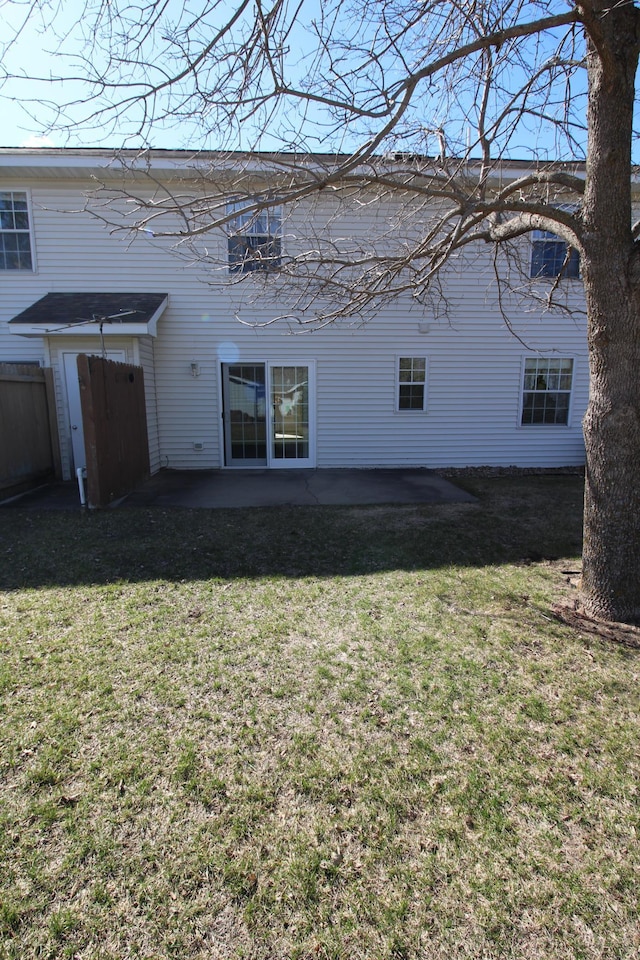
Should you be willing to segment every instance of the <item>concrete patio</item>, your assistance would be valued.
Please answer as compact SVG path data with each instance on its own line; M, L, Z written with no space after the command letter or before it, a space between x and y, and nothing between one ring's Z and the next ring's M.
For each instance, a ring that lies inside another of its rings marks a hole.
M139 486L135 491L112 506L123 508L140 507L177 508L234 508L321 505L343 505L474 502L473 496L430 470L411 468L393 469L235 470L191 471L162 470ZM77 485L70 482L47 485L0 504L6 508L26 508L42 510L81 510Z

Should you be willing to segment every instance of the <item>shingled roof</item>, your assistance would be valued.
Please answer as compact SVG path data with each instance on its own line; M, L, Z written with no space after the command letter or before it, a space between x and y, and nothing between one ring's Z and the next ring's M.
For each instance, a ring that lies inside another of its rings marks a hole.
M106 325L118 327L134 325L143 327L155 320L162 313L168 298L167 293L134 293L130 292L112 293L95 293L73 292L69 293L49 293L9 321L9 325L39 327L41 334L54 333L64 328L72 330L75 326Z

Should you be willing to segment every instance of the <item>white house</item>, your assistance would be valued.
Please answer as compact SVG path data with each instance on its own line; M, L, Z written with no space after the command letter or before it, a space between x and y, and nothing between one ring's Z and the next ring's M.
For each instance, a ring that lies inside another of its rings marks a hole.
M116 194L127 190L127 175L107 150L1 149L0 154L0 362L36 361L53 369L64 475L70 478L84 456L75 360L78 353L102 354L141 365L144 369L151 468L334 467L511 465L541 467L577 465L583 462L582 422L588 391L586 339L580 280L563 279L576 310L572 316L548 312L514 296L509 304L510 330L499 310L489 247L468 262L451 265L443 278L449 314L442 318L402 294L363 324L341 320L310 333L292 321L290 292L276 275L266 290L263 269L249 269L248 254L273 266L289 244L296 244L315 208L302 206L284 231L277 213L255 219L228 237L221 229L204 238L212 255L206 263L191 261L151 230L133 238L113 231L94 191L98 182ZM155 151L146 156L141 180L151 171L154 183L186 182L194 165L187 153ZM551 284L565 246L551 236L534 236L526 241L538 284ZM351 229L366 236L373 218L383 215L371 203L351 212ZM120 195L120 208L126 217L126 196Z

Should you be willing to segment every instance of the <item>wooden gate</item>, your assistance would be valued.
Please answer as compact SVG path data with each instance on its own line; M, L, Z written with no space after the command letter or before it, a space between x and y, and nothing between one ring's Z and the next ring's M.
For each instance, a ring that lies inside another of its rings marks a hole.
M87 485L87 502L90 507L103 507L132 491L139 482L149 476L150 468L143 371L140 367L92 356L80 354L77 359L86 457Z
M61 475L58 435L53 392L52 371L33 364L0 363L0 490L4 496L25 489L39 482Z

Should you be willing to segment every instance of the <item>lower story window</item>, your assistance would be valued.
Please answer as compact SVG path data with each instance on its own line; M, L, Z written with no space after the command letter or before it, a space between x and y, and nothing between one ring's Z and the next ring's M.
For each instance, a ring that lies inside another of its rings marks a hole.
M552 424L568 425L573 373L573 359L529 358L525 360L522 411L521 425Z
M397 398L398 410L415 410L424 411L426 404L426 357L398 357L398 393Z

